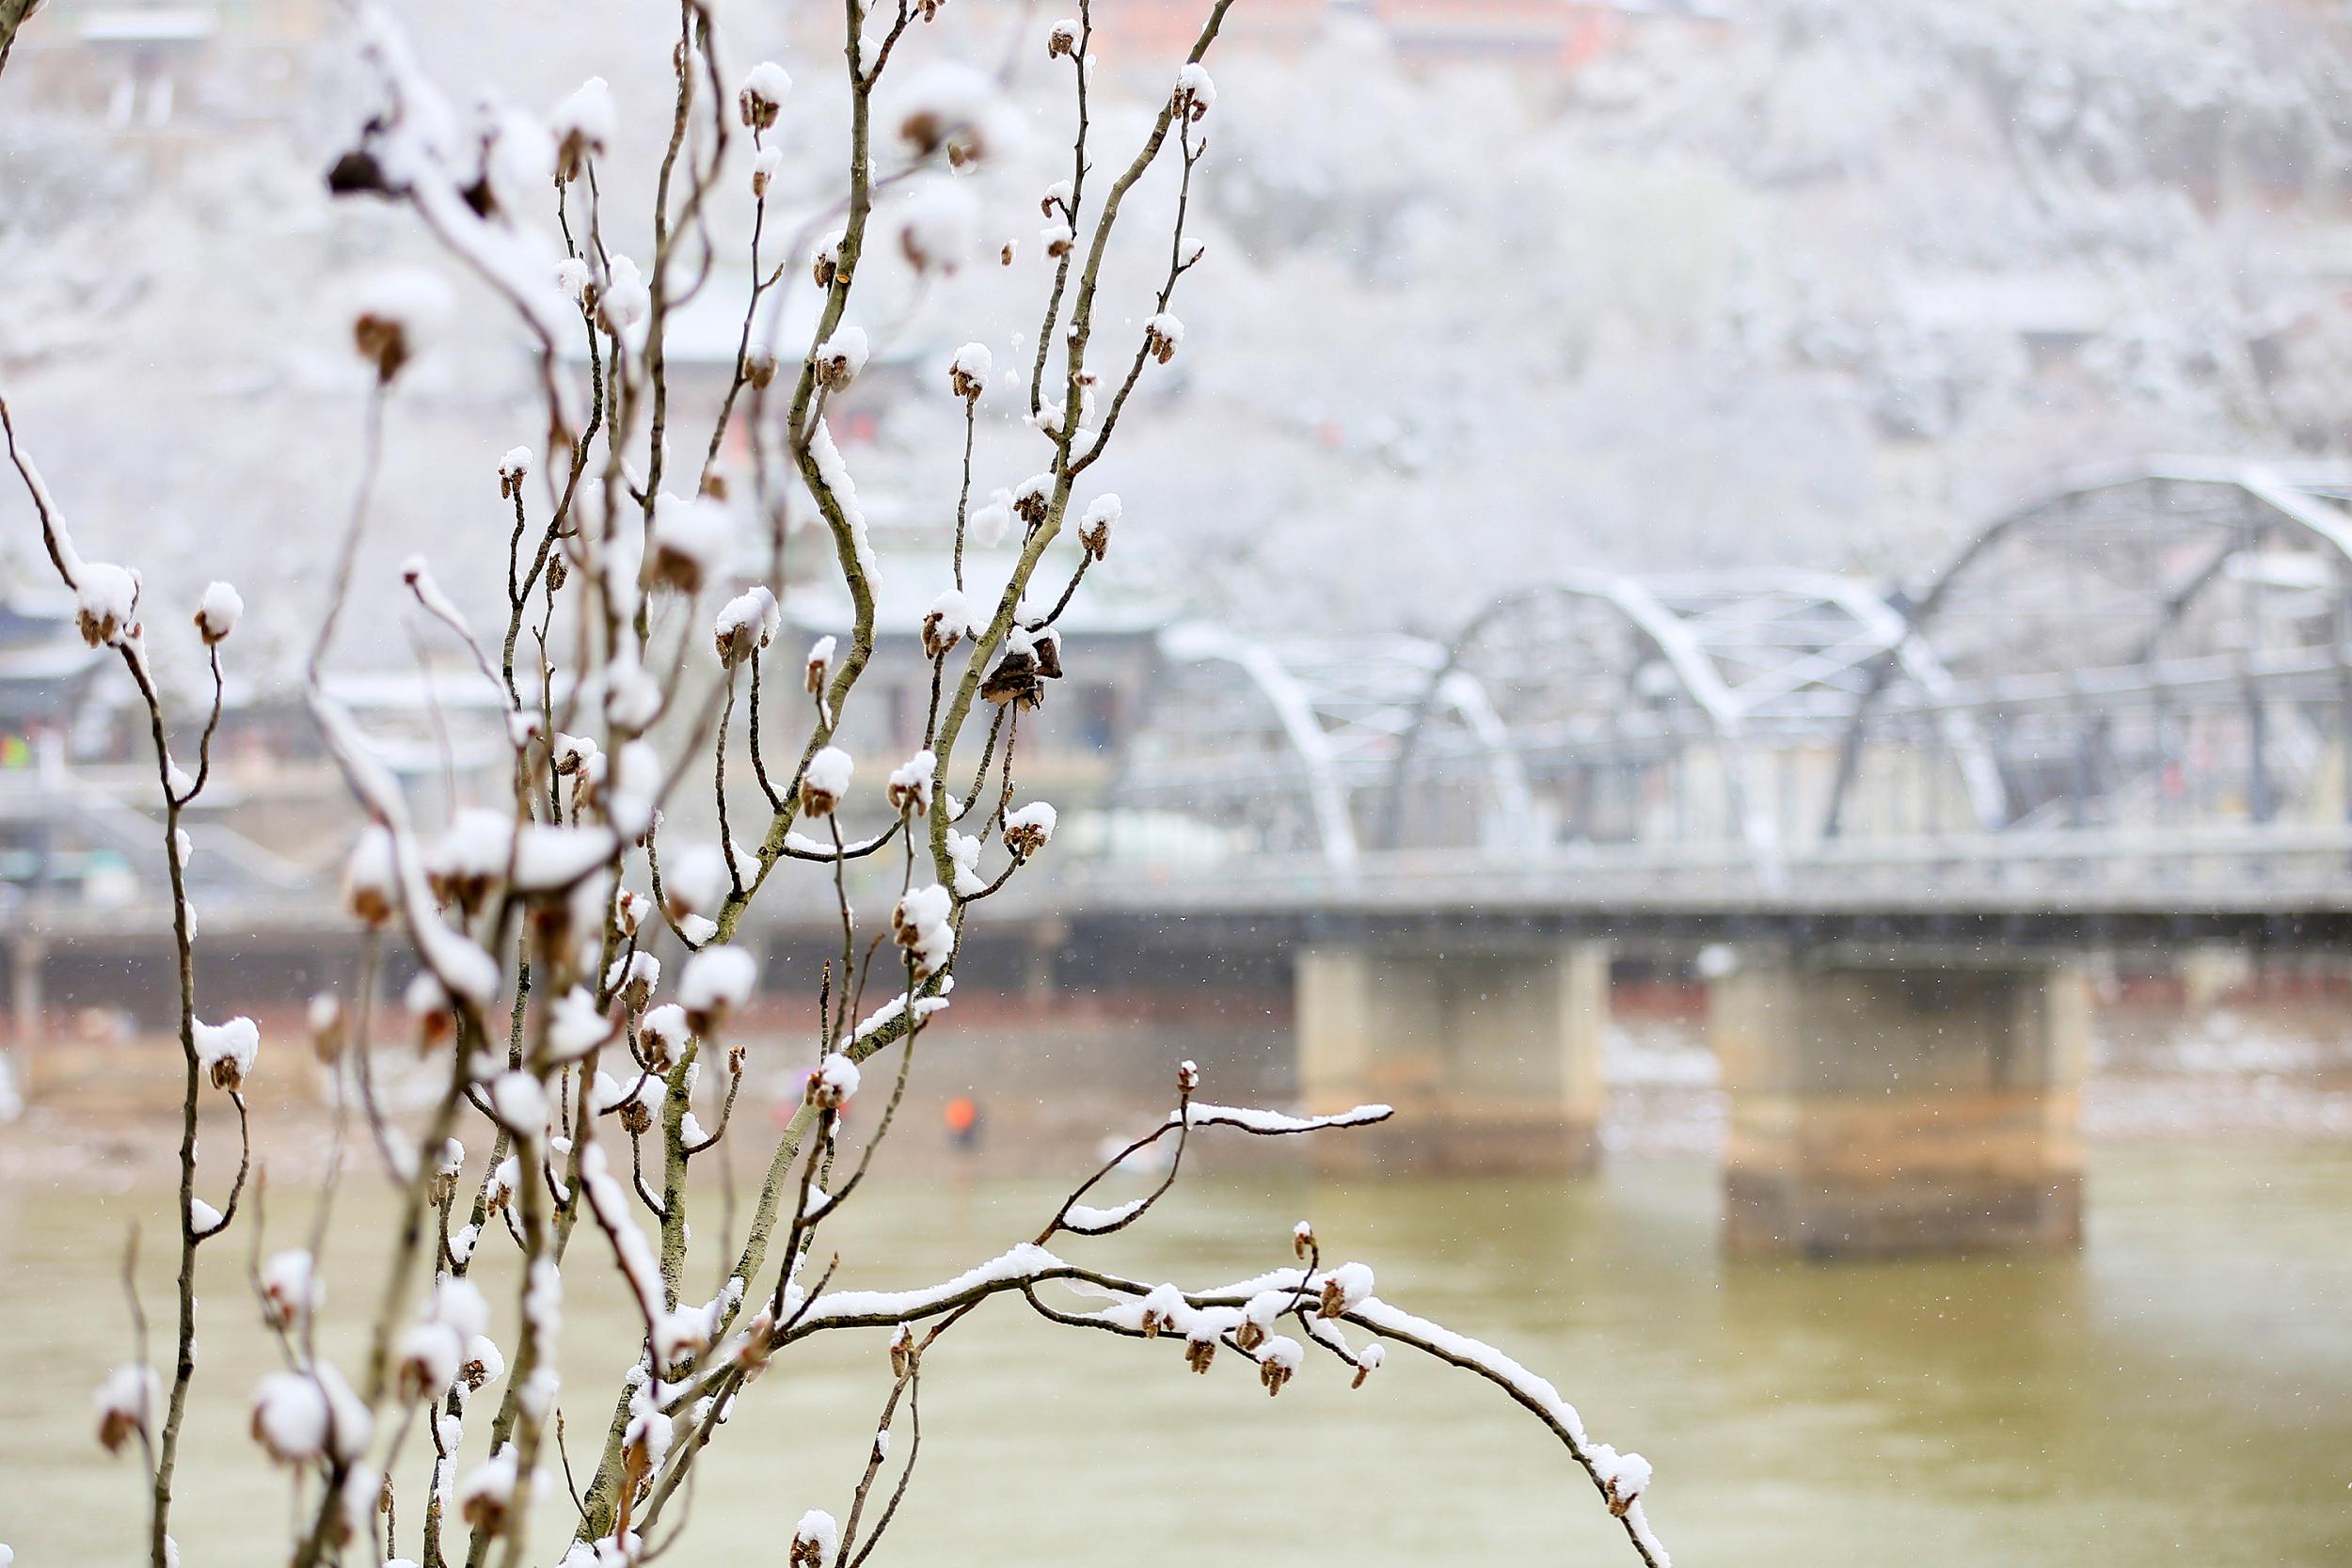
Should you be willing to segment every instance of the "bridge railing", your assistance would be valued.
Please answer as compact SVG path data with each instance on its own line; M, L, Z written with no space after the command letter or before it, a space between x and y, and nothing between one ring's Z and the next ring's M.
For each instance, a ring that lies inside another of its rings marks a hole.
M1822 841L1791 854L1768 879L1740 842L1622 845L1568 844L1507 853L1469 850L1368 852L1351 871L1337 871L1314 856L1254 856L1208 864L1095 863L1074 878L1089 903L1136 907L1352 905L1460 907L1523 901L1548 909L1963 908L2057 912L2102 910L2352 910L2352 828L2272 825L2169 831L2065 830Z

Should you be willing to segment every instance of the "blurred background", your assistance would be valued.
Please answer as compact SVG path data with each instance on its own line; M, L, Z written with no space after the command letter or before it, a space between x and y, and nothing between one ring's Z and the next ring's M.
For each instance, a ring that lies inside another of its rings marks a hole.
M1175 1061L1201 1062L1212 1099L1328 1109L1382 1100L1398 1122L1319 1152L1212 1146L1118 1265L1237 1276L1285 1257L1292 1220L1379 1269L1385 1296L1498 1340L1660 1466L1650 1512L1686 1562L2340 1563L2352 1556L2352 15L2332 0L1238 0L1211 56L1216 99L1186 232L1207 243L1171 306L1186 333L1144 379L1106 459L1086 477L1125 499L1110 556L1063 620L1065 673L1022 725L1020 799L1053 802L1061 827L1041 863L977 921L846 1270L861 1285L929 1278L996 1251L1107 1136L1164 1109ZM345 17L325 0L49 0L0 78L0 381L86 551L144 571L152 641L179 713L201 712L192 608L205 582L235 581L252 607L229 650L216 780L192 827L206 1014L260 1020L262 1145L296 1223L326 1150L324 1074L302 1049L304 1003L348 979L358 951L334 908L354 816L300 701L297 675L356 482L370 374L348 349L349 303L387 265L437 273L454 292L451 321L401 380L356 602L330 677L428 820L499 798L502 700L395 587L421 551L477 626L503 626L501 452L545 439L532 342L404 208L333 195L325 172L377 104ZM129 1559L127 1471L89 1447L79 1389L121 1354L118 1236L170 1212L179 1051L145 715L117 668L85 648L13 486L0 490L0 1343L59 1370L57 1396L0 1399L0 1531L27 1563ZM1412 1561L1623 1551L1510 1410L1429 1371L1283 1400L980 1320L898 1550L1006 1560L1113 1551L1142 1564L1277 1551L1304 1560ZM921 277L886 245L860 278L873 358L831 420L883 562L881 639L844 740L881 822L880 778L921 743L924 611L949 578L962 410L947 358L968 340L998 368L979 409L977 487L1010 486L1043 466L1023 414L1048 262L1038 200L1069 172L1070 74L1042 43L1056 10L953 0L906 47L980 65L1003 98L960 266ZM422 69L467 104L546 110L588 75L621 109L602 218L614 247L643 259L675 14L638 0L415 0L398 10ZM761 58L795 77L760 258L781 262L762 324L795 354L814 322L810 243L834 225L846 156L838 11L716 6L729 80ZM878 1368L843 1359L778 1395L698 1506L730 1553L852 1485ZM837 940L819 878L780 871L744 927L764 959L752 1043L756 1132L798 1101L818 968ZM667 339L682 450L699 453L727 389L754 270L748 149L738 145L709 214L715 260ZM199 1382L189 1568L247 1561L240 1521L276 1516L272 1478L244 1462L243 1395L267 1347L238 1320L219 1332L233 1370ZM1190 0L1100 0L1096 165L1124 163L1200 24ZM751 456L739 421L722 439L745 579L783 594L787 671L805 640L848 628L823 531L795 527L775 562L743 502ZM1168 167L1139 187L1113 252L1101 320L1131 344L1152 312L1176 190ZM708 792L670 811L664 847L717 832ZM395 1098L434 1092L403 1046L381 1075ZM878 918L898 871L867 862L851 889ZM739 772L733 816L747 841L767 816ZM585 1302L580 1321L625 1336L625 1304ZM913 216L923 182L893 189L878 221ZM1010 552L975 550L992 595Z

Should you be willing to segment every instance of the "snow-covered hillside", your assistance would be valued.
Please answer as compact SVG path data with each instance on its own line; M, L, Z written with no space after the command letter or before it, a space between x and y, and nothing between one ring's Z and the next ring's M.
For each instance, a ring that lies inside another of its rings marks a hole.
M1305 54L1221 54L1203 264L1185 283L1184 342L1102 475L1129 500L1121 565L1181 589L1201 611L1258 624L1443 626L1496 580L1573 566L1649 569L1771 562L1901 574L1932 561L1983 507L2056 467L2154 449L2341 449L2352 388L2352 31L2333 8L2302 0L1765 0L1709 22L1628 16L1602 55L1575 71L1400 58L1372 23L1335 18ZM321 174L370 107L327 6L289 35L241 39L239 12L166 115L45 112L114 66L72 33L77 8L62 0L25 31L0 120L0 262L11 278L0 373L91 545L140 555L174 599L214 576L314 582L347 493L365 386L339 337L347 290L387 259L451 270L401 210L327 195ZM422 546L461 602L493 603L503 535L495 466L531 429L535 368L487 296L456 276L459 321L402 395L391 427L380 571ZM622 106L620 182L648 185L667 122L659 58L616 40L670 23L646 0L482 6L437 0L407 8L421 61L462 98L492 61L520 106L543 112L588 73L608 74ZM1039 201L1069 150L1040 131L974 184L980 214L964 268L942 288L876 287L892 310L865 324L880 356L988 341L1002 376L1028 363L1035 331L1009 308L1042 268ZM942 360L842 445L877 514L921 525L951 507L961 421ZM735 49L772 52L800 82L781 126L783 209L838 166L835 12L783 25L772 8L727 7ZM1003 395L983 405L982 492L1032 471L1043 447ZM1097 119L1123 140L1170 63L1112 53ZM745 188L713 214L720 300L743 288L751 152L739 148ZM1150 314L1148 220L1115 266L1111 311ZM1066 80L1024 68L1012 117L1041 126ZM310 594L253 592L258 633L305 623ZM974 0L939 23L1001 39L1016 21ZM21 499L0 499L0 540L21 555L34 538ZM386 595L381 657L411 657ZM1173 184L1154 179L1135 199L1164 210Z

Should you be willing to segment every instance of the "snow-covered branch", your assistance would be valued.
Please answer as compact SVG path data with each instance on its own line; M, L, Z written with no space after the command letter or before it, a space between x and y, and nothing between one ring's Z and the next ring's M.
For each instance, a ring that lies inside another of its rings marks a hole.
M295 1568L356 1561L630 1568L662 1555L690 1525L697 1465L766 1368L819 1334L886 1333L894 1376L843 1521L811 1509L785 1552L795 1568L862 1568L914 1484L927 1348L997 1297L1074 1329L1180 1344L1192 1371L1239 1366L1278 1394L1321 1352L1361 1386L1391 1342L1494 1381L1561 1438L1652 1568L1665 1561L1640 1511L1647 1465L1590 1441L1571 1406L1506 1355L1381 1303L1362 1264L1328 1268L1303 1227L1295 1265L1235 1285L1186 1290L1091 1268L1063 1246L1140 1226L1179 1182L1196 1136L1343 1136L1392 1116L1385 1104L1318 1116L1204 1101L1194 1064L1179 1068L1176 1105L1073 1188L1034 1236L954 1276L894 1291L833 1290L835 1239L947 1022L967 929L995 893L1056 854L1057 808L1016 792L1027 714L1061 674L1061 623L1129 513L1120 496L1074 492L1108 443L1144 368L1178 352L1172 292L1201 258L1185 229L1216 89L1204 64L1232 0L1216 0L1134 153L1101 172L1091 6L1048 32L1046 57L1073 69L1072 173L1045 195L1050 260L1025 410L1053 451L1044 470L973 499L979 404L1023 389L975 342L944 368L963 424L952 555L919 626L878 627L882 562L832 410L873 360L868 260L891 243L926 284L948 269L1009 130L998 84L929 50L937 0L842 8L849 160L795 240L773 248L790 73L774 61L725 77L711 8L679 0L661 121L634 126L596 77L540 116L498 100L460 114L376 5L349 10L368 114L328 175L336 194L395 203L512 315L536 355L539 434L477 475L486 537L504 547L503 581L438 580L421 556L377 582L364 543L396 484L387 465L450 293L437 274L383 273L353 296L350 378L366 397L328 581L303 673L306 701L358 810L341 901L362 936L356 986L312 1005L310 1043L329 1078L335 1160L310 1246L262 1255L250 1085L264 1042L251 1020L199 1017L182 812L207 788L242 596L216 582L189 609L203 648L193 772L176 765L136 570L83 558L5 400L0 428L84 638L119 656L148 716L175 937L183 1073L175 1354L168 1378L151 1372L136 1292L133 1356L102 1385L100 1438L143 1456L151 1568L170 1568L174 1473L196 1344L199 1265L231 1228L253 1234L247 1278L285 1363L254 1391L256 1457L287 1472ZM493 693L505 741L495 783L442 802L407 786L332 676L367 603L410 606L434 640L455 639ZM785 862L804 863L837 945L793 1021L805 1088L740 1205L726 1154L755 1131L734 1113L751 1070L760 965L738 927ZM748 217L751 274L714 420L674 469L673 331L713 271L730 201ZM1099 410L1094 324L1121 209L1175 144L1168 262L1116 392ZM360 1320L348 1378L317 1352L327 1224L352 1106L365 1118L394 1198L370 1246L341 1248ZM913 756L853 758L844 721L882 633L920 638L930 687ZM781 638L783 536L796 511L817 518L851 608L850 629L763 668ZM633 1309L615 1384L567 1392L561 1353L567 1270L611 1272ZM416 961L397 1013L428 1090L403 1107L376 1081L377 990L405 943ZM722 455L743 424L771 580L750 580ZM963 548L1021 525L1018 556L993 607L966 599ZM778 295L801 265L819 295L797 367L777 351ZM561 1467L579 1511L569 1544L532 1542L530 1499ZM237 1117L239 1159L199 1166L195 1131L208 1095ZM1155 1145L1171 1154L1148 1194L1107 1203L1098 1190ZM649 213L616 211L628 148L658 160ZM707 1290L686 1277L695 1224L732 1265ZM708 785L717 843L663 811ZM1035 581L1067 520L1082 551L1073 569ZM506 626L478 634L460 604L503 593ZM958 749L980 703L993 708L977 761ZM766 825L740 825L743 750ZM620 234L651 233L644 266L614 248ZM878 218L877 198L904 182L905 213Z

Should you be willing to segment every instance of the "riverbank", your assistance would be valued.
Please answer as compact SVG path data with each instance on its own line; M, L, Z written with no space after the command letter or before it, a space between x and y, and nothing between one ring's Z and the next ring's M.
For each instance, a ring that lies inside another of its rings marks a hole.
M1106 1140L1123 1141L1166 1112L1143 1089L1090 1086L1079 1063L1061 1085L985 1084L946 1051L920 1065L893 1134L883 1175L1057 1180L1088 1169ZM2209 1053L2169 1068L2111 1066L2093 1073L2082 1095L2082 1133L2088 1144L2126 1148L2189 1144L2352 1146L2352 1073L2292 1054ZM161 1041L115 1063L150 1080L135 1092L51 1096L26 1104L0 1129L0 1187L119 1193L171 1180L178 1154L177 1066ZM1689 1042L1613 1040L1609 1109L1600 1135L1609 1161L1711 1160L1719 1156L1728 1121L1728 1098L1716 1085L1712 1055ZM315 1182L335 1146L331 1113L309 1082L287 1093L282 1079L275 1095L263 1078L253 1116L256 1152L279 1182ZM749 1175L764 1160L773 1133L797 1101L797 1074L755 1075L744 1091L732 1141L737 1169ZM1281 1141L1242 1140L1213 1146L1196 1156L1210 1170L1303 1167L1310 1151ZM412 1121L428 1085L415 1063L388 1061L378 1071L396 1120ZM202 1137L206 1151L232 1149L237 1132L223 1097L206 1091ZM956 1098L971 1099L980 1118L977 1136L964 1144L948 1132L947 1108ZM365 1131L354 1120L345 1146L357 1149ZM865 1132L853 1111L849 1130L854 1141Z

